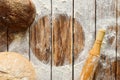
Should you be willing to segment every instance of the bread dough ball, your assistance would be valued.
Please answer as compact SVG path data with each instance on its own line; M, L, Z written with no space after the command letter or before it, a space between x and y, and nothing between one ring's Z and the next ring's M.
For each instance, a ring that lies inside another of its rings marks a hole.
M0 30L6 30L8 26L9 32L14 32L23 31L27 29L33 22L34 21L36 12L35 7L31 0L0 0Z
M1 52L0 55L0 80L36 80L36 76L35 71L31 63L25 58L21 55L17 53L11 52Z

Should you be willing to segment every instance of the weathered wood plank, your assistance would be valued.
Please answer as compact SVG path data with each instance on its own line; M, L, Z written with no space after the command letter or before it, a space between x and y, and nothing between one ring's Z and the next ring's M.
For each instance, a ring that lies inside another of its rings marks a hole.
M105 29L106 29L106 35L105 35L101 51L101 58L95 74L95 79L93 80L115 80L115 76L116 66L115 62L116 60L116 0L96 0L96 26L97 24L96 28L96 32L97 31L102 28Z
M116 2L117 8L117 20L116 18L117 22L117 26L116 28L117 30L116 29L117 33L117 67L116 76L116 80L120 80L120 0L117 0L117 4Z
M30 31L30 51L31 49L30 54L30 61L34 64L36 71L37 76L37 80L50 80L51 78L51 38L52 40L51 35L51 15L50 17L51 11L51 0L44 0L46 1L41 0L37 0L33 2L36 4L37 12L38 15L35 22L31 28Z
M52 22L53 26L52 27L52 38L53 36L52 41L52 80L72 80L72 0L52 0L52 12L53 14L52 19L53 17Z
M69 16L62 14L64 15L60 14L59 13L58 17L53 20L53 54L54 58L53 56L54 65L59 66L61 66L65 64L65 59L67 63L70 64L71 62L71 45L72 47L71 43L72 39L71 36L72 38L71 33L72 33L71 30L71 21L70 17L67 17Z
M45 63L49 63L50 61L50 55L51 53L50 46L51 48L50 44L51 46L50 39L51 39L50 35L51 37L50 33L51 35L50 31L51 33L50 26L50 16L45 16L43 17L38 19L37 23L32 29L32 34L31 32L32 39L31 37L31 42L32 46L31 44L32 50L33 52L40 61Z
M80 80L80 75L82 68L83 64L84 66L84 61L85 61L90 49L92 48L92 45L95 39L95 0L90 0L92 1L86 0L73 0L75 1L74 4L75 5L74 8L74 80Z

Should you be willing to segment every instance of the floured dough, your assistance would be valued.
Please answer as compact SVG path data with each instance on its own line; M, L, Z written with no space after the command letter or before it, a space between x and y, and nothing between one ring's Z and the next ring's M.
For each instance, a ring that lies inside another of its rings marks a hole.
M0 54L0 80L36 80L36 76L35 71L31 63L25 58L21 55L17 53L11 52L3 52L1 53Z

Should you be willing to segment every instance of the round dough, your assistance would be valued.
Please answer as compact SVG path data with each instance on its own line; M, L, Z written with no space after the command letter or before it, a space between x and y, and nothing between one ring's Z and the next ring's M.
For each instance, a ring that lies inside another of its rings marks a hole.
M27 29L33 22L34 21L36 12L35 7L31 0L0 0L0 30L6 30L8 26L9 33L10 32L14 32L23 31Z
M11 52L1 52L0 55L0 80L36 80L36 76L35 71L31 63L25 58L21 55L17 53Z

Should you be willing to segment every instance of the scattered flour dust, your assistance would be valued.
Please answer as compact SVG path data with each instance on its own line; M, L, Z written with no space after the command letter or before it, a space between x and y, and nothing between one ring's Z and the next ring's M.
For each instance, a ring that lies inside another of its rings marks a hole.
M75 80L78 80L80 75L80 73L82 69L82 67L85 61L89 51L91 49L95 39L95 34L94 36L95 31L94 26L96 26L92 23L94 23L93 17L89 17L92 16L89 12L84 14L81 12L80 12L83 8L83 12L85 11L84 8L86 9L93 10L94 7L89 7L91 3L92 4L95 3L91 1L88 6L84 7L82 6L86 4L88 4L88 2L85 0L86 1L81 1L83 5L81 5L79 5L81 9L75 10L75 18L80 22L83 27L83 29L85 33L85 47L83 51L79 54L79 58L75 61L74 70ZM33 60L31 60L35 62L34 63L32 62L36 70L37 76L37 80L50 80L50 76L51 72L50 64L45 64L42 62L38 61L34 55L32 54L31 55ZM55 80L72 80L72 69L71 65L64 65L66 66L57 67L53 66L53 72L52 79ZM69 5L72 4L72 0L52 0L54 1L53 4L54 4L53 9L53 14L61 13L71 15L72 6ZM32 0L34 3L36 7L37 11L37 15L40 15L41 17L45 15L49 15L51 12L51 0ZM109 46L107 42L108 38L112 36L115 36L115 32L113 30L112 32L108 32L108 34L106 34L104 39L101 51L101 54L104 53L104 55L111 57L109 58L113 58L116 56L112 55L116 53L115 52L113 49L114 45L115 42L112 43L114 44ZM20 49L19 47L17 51L15 47L18 45L21 45L26 48L27 46L28 48L27 42L29 41L28 34L24 35L28 38L23 39L24 44L18 41L22 39L21 38L17 38L17 40L15 40L11 43L10 48L11 52L13 50L20 52L25 49ZM98 21L100 28L106 29L106 31L109 26L114 26L115 24L115 19L113 18L110 18L106 19L102 19ZM74 1L78 1L80 0L76 0ZM13 45L16 44L16 46ZM78 5L77 3L76 5ZM32 53L32 51L30 52Z

